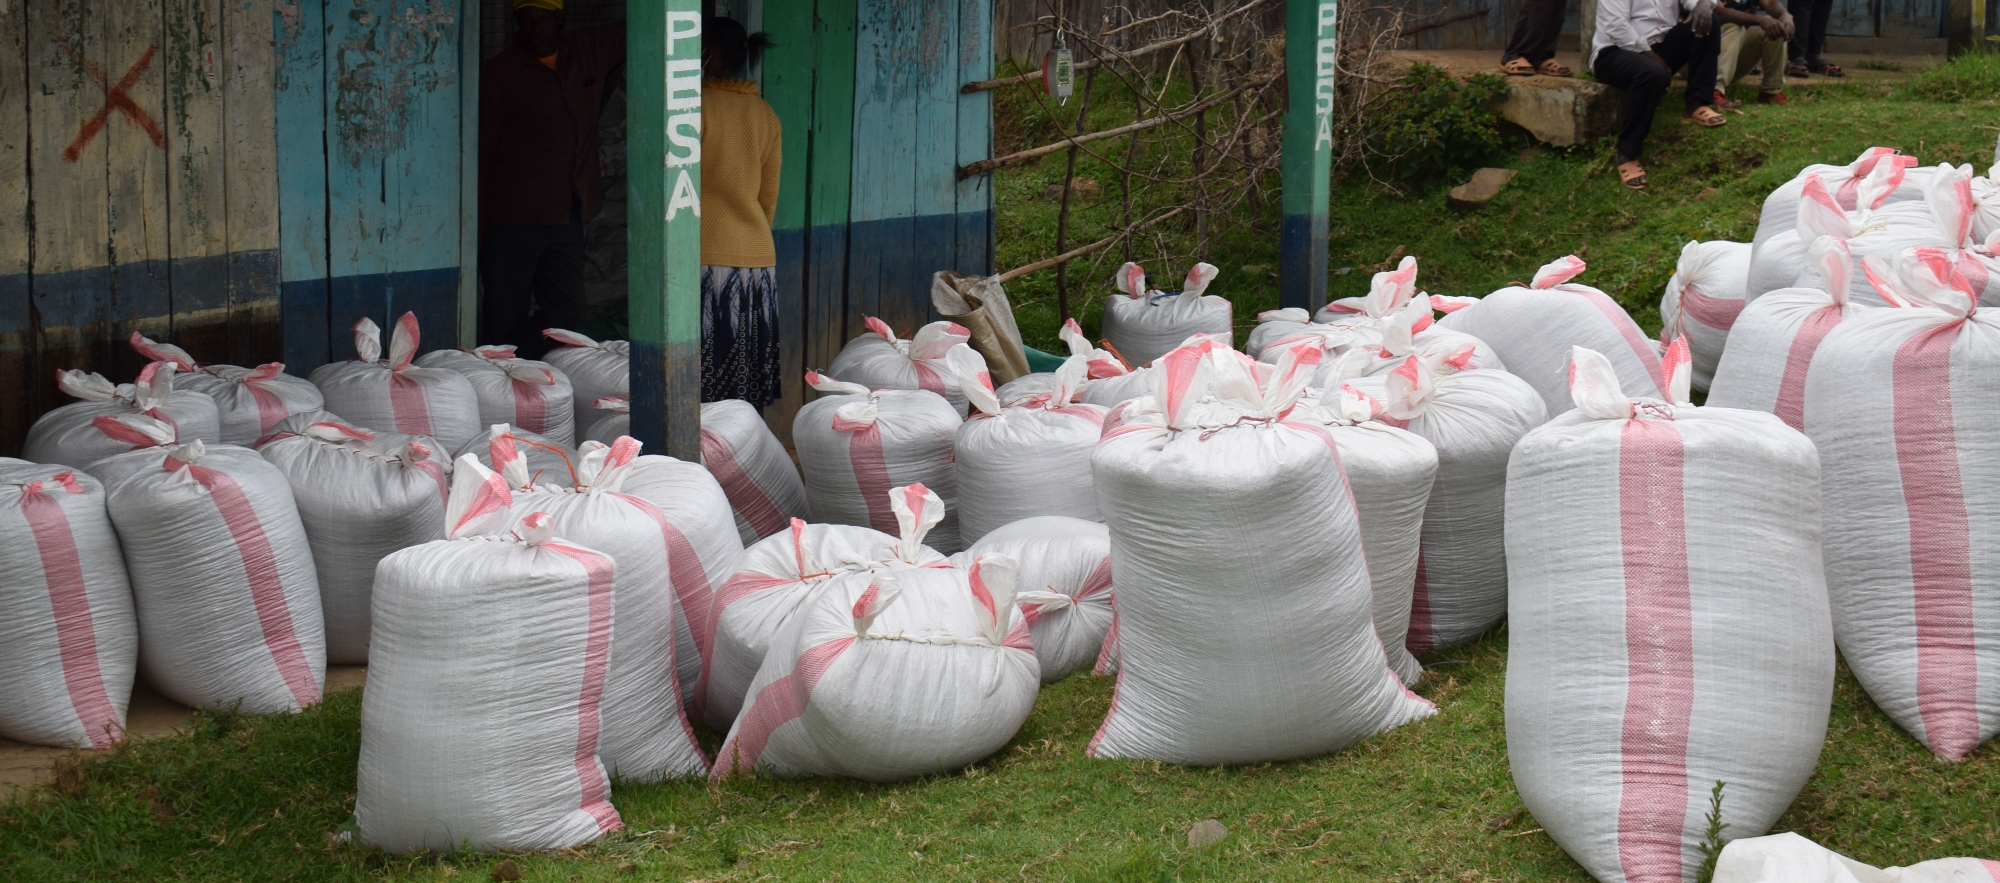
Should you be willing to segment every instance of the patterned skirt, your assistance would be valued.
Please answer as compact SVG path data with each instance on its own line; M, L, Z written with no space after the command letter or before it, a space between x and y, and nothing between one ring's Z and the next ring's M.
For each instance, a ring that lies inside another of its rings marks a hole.
M701 273L702 320L702 353L701 395L703 403L739 398L761 408L779 399L781 392L775 276L773 267L746 268L704 264Z

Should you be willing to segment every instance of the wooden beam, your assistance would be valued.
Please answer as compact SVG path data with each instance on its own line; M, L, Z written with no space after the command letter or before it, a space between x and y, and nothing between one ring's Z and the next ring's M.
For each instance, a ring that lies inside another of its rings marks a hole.
M1243 84L1221 95L1171 114L1146 119L1113 129L1073 136L1061 141L965 165L958 172L960 179L983 174L1002 167L1018 164L1082 144L1113 138L1187 118L1207 109L1229 101L1246 90L1263 87L1274 80L1267 79Z
M1135 49L1129 52L1119 52L1108 46L1101 50L1123 60L1136 59L1180 46L1203 38L1225 21L1262 5L1268 0L1250 0L1245 4L1215 17L1207 26L1177 37ZM994 79L966 83L959 90L966 94L1011 85L1039 82L1043 78L1040 70L1029 73ZM1103 55L1079 62L1074 65L1074 70L1081 71L1100 66L1103 62Z
M461 24L459 34L459 138L460 144L459 239L458 346L469 349L478 345L478 281L477 266L479 222L478 169L479 94L481 66L481 3L467 0L461 4Z
M1284 118L1282 148L1282 218L1280 236L1280 306L1316 309L1326 301L1328 220L1335 65L1337 57L1337 0L1288 0L1285 41L1288 108Z
M700 77L701 10L699 0L627 0L628 165L629 199L628 313L631 348L631 432L649 451L700 463Z

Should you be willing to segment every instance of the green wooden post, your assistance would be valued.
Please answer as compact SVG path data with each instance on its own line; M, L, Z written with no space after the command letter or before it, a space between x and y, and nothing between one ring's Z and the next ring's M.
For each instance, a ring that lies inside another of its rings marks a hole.
M645 451L700 462L700 139L701 85L700 54L701 9L699 0L628 0L628 207L629 229L628 279L631 356L631 435L643 443Z
M1285 43L1288 107L1284 120L1282 148L1282 211L1280 268L1281 306L1315 310L1326 302L1328 213L1335 61L1337 56L1336 22L1337 0L1288 0Z

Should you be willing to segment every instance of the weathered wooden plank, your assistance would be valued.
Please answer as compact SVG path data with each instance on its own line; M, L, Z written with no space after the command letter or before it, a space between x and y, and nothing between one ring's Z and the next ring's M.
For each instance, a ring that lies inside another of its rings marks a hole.
M126 344L133 329L155 337L167 334L170 310L167 167L164 146L165 79L156 56L164 38L161 0L128 0L107 5L107 56L116 65L128 58L134 66L151 55L152 59L130 75L108 71L114 87L130 79L132 85L121 95L131 102L103 132L107 150L107 227L112 268L102 322L93 337L92 349L109 374L122 378L135 375L145 361Z
M226 115L223 92L225 53L220 0L166 0L166 44L163 48L166 84L169 210L168 225L172 256L172 339L203 361L226 361L233 351L228 327Z
M481 26L482 18L480 6L475 0L464 0L459 37L459 160L460 164L458 265L460 269L457 307L458 345L463 348L477 347L478 289L477 265L478 245L478 146Z
M778 317L782 392L780 400L764 410L765 421L780 438L789 441L792 420L805 398L801 376L806 367L808 207L806 180L811 156L815 61L814 12L813 0L767 0L762 10L770 26L765 30L778 48L761 65L762 94L781 120L783 162L773 234L777 252Z
M817 0L814 24L816 65L808 188L807 317L809 333L805 358L807 368L826 368L848 339L847 316L851 313L846 300L848 274L851 177L856 144L854 124L857 12L857 0ZM851 327L858 332L862 327L858 319Z
M851 221L848 328L859 328L864 315L878 316L904 334L911 330L915 317L904 305L909 302L892 294L909 275L914 256L914 218L916 213L918 9L917 0L862 0L857 7L854 125L856 143L850 217Z
M30 324L29 148L27 23L24 4L13 3L0 7L0 228L10 232L0 236L0 456L17 456L31 418L29 387L38 385L39 371L33 369L38 355Z
M939 270L955 269L957 180L958 90L961 64L958 51L960 37L959 4L950 2L918 3L912 23L917 47L914 71L915 113L913 139L916 144L912 215L915 219L911 261L892 277L884 296L894 301L912 327L930 321L934 315L928 292L930 275Z
M632 434L650 450L691 461L699 461L700 343L700 163L699 134L701 9L698 0L669 0L630 6L628 24L628 249L629 325L631 346Z
M976 175L955 183L955 266L959 272L983 274L992 273L992 245L993 175ZM960 0L958 39L958 78L962 83L990 79L993 75L993 18L989 13L992 0ZM957 167L987 158L992 155L991 91L956 96L957 127L955 143Z
M284 360L291 371L302 375L331 360L328 312L328 275L327 216L324 0L281 0L274 7L274 37L273 100L277 147L278 252Z
M225 288L228 302L229 360L236 364L260 364L282 358L279 298L277 159L276 121L272 79L274 70L271 12L267 4L250 0L223 0L221 11L224 53L220 82L224 103Z
M104 8L84 4L35 3L27 8L29 180L32 211L31 332L39 338L40 358L31 375L30 411L36 414L67 401L52 385L54 368L110 369L93 359L90 346L110 282L107 173L109 145L105 129L133 124L131 118L107 102L107 90L121 95L117 87L139 58L110 58Z

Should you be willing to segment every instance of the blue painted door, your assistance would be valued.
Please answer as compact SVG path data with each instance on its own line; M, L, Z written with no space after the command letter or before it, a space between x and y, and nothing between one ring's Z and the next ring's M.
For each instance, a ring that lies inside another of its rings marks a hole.
M1832 14L1829 20L1828 33L1841 36L1916 38L1935 38L1944 36L1945 19L1949 0L1834 0Z

